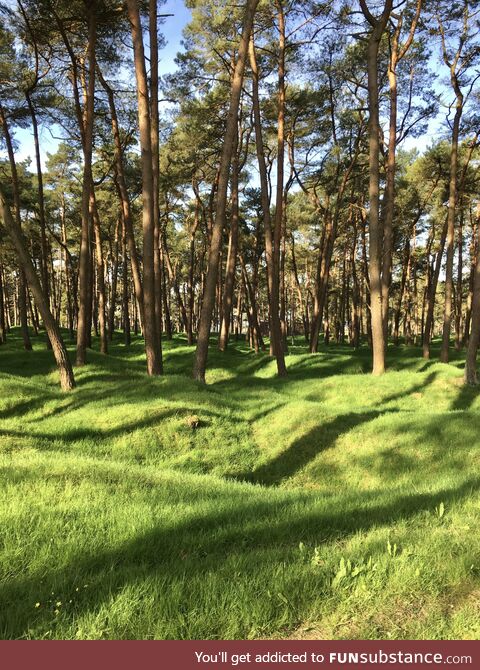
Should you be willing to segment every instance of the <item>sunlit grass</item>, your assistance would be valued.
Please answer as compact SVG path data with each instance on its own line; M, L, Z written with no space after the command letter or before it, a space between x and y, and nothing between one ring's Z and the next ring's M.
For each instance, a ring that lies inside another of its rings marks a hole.
M355 353L346 346L332 346L311 357L299 337L287 359L289 378L276 380L274 363L265 355L255 356L239 341L224 356L211 347L206 389L189 379L193 350L180 337L165 345L165 378L146 378L140 339L129 350L116 340L108 357L89 351L89 365L76 372L78 387L70 395L59 392L51 355L38 339L33 352L25 352L13 336L6 347L0 347L0 636L10 638L249 638L268 637L385 638L471 638L480 635L479 433L480 399L477 390L461 386L461 356L448 366L422 360L418 348L389 349L390 371L380 379L369 376L370 356L366 347Z

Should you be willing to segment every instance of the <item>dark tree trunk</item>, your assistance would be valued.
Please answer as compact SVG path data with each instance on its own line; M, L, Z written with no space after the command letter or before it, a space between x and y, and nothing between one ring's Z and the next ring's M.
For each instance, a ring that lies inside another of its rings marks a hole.
M151 114L140 14L137 0L127 0L127 8L128 16L131 26L137 89L137 98L141 153L142 183L142 200L143 204L142 213L143 237L143 293L144 321L143 326L147 367L147 373L152 376L162 374L162 358L159 334L157 332L155 286L155 206Z
M392 0L385 0L383 11L379 19L375 19L368 9L365 0L360 0L361 9L365 17L372 27L368 42L367 68L368 74L369 141L369 199L370 203L369 224L369 237L370 241L369 256L370 302L373 357L373 375L383 374L385 370L385 341L383 321L383 314L384 308L382 290L382 228L379 213L379 140L380 136L379 109L378 56L380 42L392 9Z

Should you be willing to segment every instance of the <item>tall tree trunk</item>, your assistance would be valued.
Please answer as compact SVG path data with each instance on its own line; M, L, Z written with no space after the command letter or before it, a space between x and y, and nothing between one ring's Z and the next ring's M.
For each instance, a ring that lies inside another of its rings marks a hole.
M181 294L179 284L175 275L176 274L171 262L165 228L162 232L162 246L163 258L165 262L170 282L175 294L180 314L180 321L185 332L188 332L188 317L184 301Z
M237 129L238 112L243 81L243 77L249 42L255 13L259 0L247 0L241 40L231 85L231 91L229 108L220 165L216 210L209 253L208 269L205 284L198 331L198 338L193 369L193 376L196 380L204 383L212 315L214 306L218 274L219 260L223 232L225 225L225 217L230 166Z
M375 19L368 9L365 0L360 0L361 9L365 17L372 27L368 42L367 68L368 72L369 143L369 200L370 204L369 223L369 236L370 240L369 251L370 297L372 336L373 360L373 375L381 375L385 370L385 342L383 322L383 301L381 276L382 264L382 228L379 213L379 139L380 135L379 112L378 55L380 42L392 9L392 0L385 0L383 11L379 19Z
M262 132L259 97L259 75L253 38L250 42L250 64L252 71L253 84L252 88L256 147L261 189L261 198L265 240L265 251L267 267L267 276L269 307L269 314L272 351L276 358L278 376L286 376L286 370L281 333L281 326L279 314L279 285L278 266L275 262L274 239L270 214L270 208L268 180Z
M21 229L21 209L19 185L15 158L12 141L5 113L0 102L0 124L2 128L7 148L7 151L10 165L15 213L15 222L19 229ZM19 265L18 292L18 307L23 344L25 350L31 350L32 346L28 329L27 304L27 297L26 293L27 289L24 269Z
M112 342L115 328L115 316L117 301L118 270L119 266L119 240L121 233L121 229L122 217L119 215L116 222L114 244L112 256L112 269L111 292L109 309L108 328L109 338Z
M158 96L158 19L157 0L149 0L149 30L150 52L150 108L151 130L152 164L154 235L154 264L155 286L155 309L156 331L160 356L162 347L161 339L162 331L162 274L160 252L160 218L159 195L159 119Z
M462 316L463 294L463 218L463 206L460 213L460 219L458 233L458 257L457 276L456 299L455 330L455 347L457 351L461 349L463 344L462 327Z
M393 244L393 225L395 202L395 179L396 165L398 97L397 84L397 66L409 50L412 43L422 8L423 0L417 0L416 10L406 42L400 47L399 43L403 22L403 16L398 17L396 27L391 37L388 74L390 93L389 136L386 166L386 178L383 213L383 250L382 273L382 298L384 339L387 343L388 327L389 297L391 281Z
M428 302L423 335L423 358L429 359L430 355L430 346L434 316L435 297L441 268L441 264L447 236L448 228L448 215L442 230L439 250L436 257L435 266L431 282L430 289L427 295Z
M260 349L263 351L265 347L263 340L259 323L257 306L254 287L252 285L249 279L244 260L242 254L240 254L240 261L242 272L242 278L246 293L248 297L249 305L247 312L247 314L254 338L254 344L257 354Z
M131 342L130 313L129 315L129 291L128 268L127 243L127 227L125 223L125 219L123 219L122 240L122 271L123 277L122 296L123 316L123 320L124 342L126 346L130 346Z
M477 253L475 268L471 316L471 330L468 342L464 378L465 383L470 384L478 384L476 364L477 352L480 341L480 253ZM480 249L480 232L479 217L477 216L476 230L477 238L477 249Z
M231 193L231 207L232 211L225 276L224 290L222 304L223 305L221 326L218 347L220 351L225 351L228 344L229 333L232 309L238 244L239 197L239 169L238 140L237 140L232 162Z
M445 282L445 302L443 323L442 344L440 355L440 360L446 364L449 359L449 347L451 326L453 284L453 272L454 250L455 228L456 204L458 149L460 124L463 108L463 96L458 89L456 110L453 124L451 145L449 195L446 246L447 250Z
M38 187L38 209L40 228L41 252L41 268L42 286L47 303L49 303L49 283L48 260L48 249L46 233L45 204L44 200L43 177L42 171L37 117L35 109L31 99L31 94L27 90L26 98L32 122L34 142L36 167ZM47 348L52 348L47 337Z
M143 291L140 267L134 234L133 223L130 200L127 187L123 162L123 148L121 140L114 95L113 91L104 78L99 70L99 79L102 86L106 92L108 97L114 143L115 173L115 181L118 194L122 209L130 258L135 294L140 312L140 318L143 328Z
M478 222L474 220L470 212L470 217L472 229L470 248L470 262L469 285L469 293L467 299L467 305L464 328L464 335L463 337L464 343L468 343L471 320L471 312L473 299L475 271L478 255Z
M140 136L142 179L142 192L143 210L142 214L143 236L143 291L144 313L144 334L147 365L147 373L152 376L162 374L162 359L159 335L157 331L155 289L155 266L154 257L155 235L155 206L153 164L151 123L148 84L145 61L143 40L139 9L137 0L127 0L127 7L128 17L131 25L137 90L138 116Z
M86 361L86 351L91 335L91 311L92 293L91 289L92 271L90 247L91 236L90 231L91 227L90 208L91 189L93 181L92 170L93 134L94 110L95 75L96 59L95 55L96 45L96 23L95 8L92 3L88 8L88 23L89 27L88 40L88 59L89 67L87 88L84 92L86 97L83 117L78 110L79 122L83 130L82 135L83 152L84 156L81 209L81 241L79 267L79 308L77 330L77 345L76 364L81 367Z
M98 314L100 337L100 351L104 354L108 354L108 338L107 325L105 275L101 234L100 220L92 182L91 201L91 208L93 223L95 243L96 276L97 280Z
M165 331L167 340L172 340L172 327L171 320L170 297L170 291L167 282L165 267L165 256L163 246L160 246L161 260L162 282L162 292L163 308L163 312L165 323Z

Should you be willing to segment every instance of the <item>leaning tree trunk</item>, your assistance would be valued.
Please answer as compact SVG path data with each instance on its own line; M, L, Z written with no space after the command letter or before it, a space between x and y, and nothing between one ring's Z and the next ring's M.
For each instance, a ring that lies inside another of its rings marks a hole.
M102 86L106 92L108 97L114 143L115 174L114 178L117 191L121 205L123 218L126 229L126 236L130 258L135 294L140 313L140 320L143 328L143 291L140 268L137 249L135 241L130 201L126 181L123 160L123 146L121 140L118 119L113 91L104 78L100 70L98 71L99 79Z
M0 217L13 242L22 270L25 274L37 306L39 310L49 338L60 375L60 382L62 390L66 391L74 388L75 382L71 365L59 328L50 311L48 303L43 293L41 285L36 273L31 259L27 251L21 229L12 216L4 197L3 192L0 187Z
M229 332L233 301L233 296L237 256L238 242L239 198L239 158L237 149L235 149L232 164L231 193L231 206L232 210L225 278L224 290L222 303L223 309L221 326L218 347L220 351L225 351L228 344Z
M285 363L284 352L282 344L281 327L279 312L279 267L275 264L274 241L270 213L270 205L268 193L268 182L262 133L259 96L259 76L253 39L250 42L250 64L253 76L252 87L255 133L255 140L260 179L262 210L265 241L265 252L267 267L267 274L271 347L276 358L278 376L285 376L287 372Z
M43 177L41 165L40 146L39 142L38 123L35 109L31 99L30 92L26 92L26 98L32 122L35 152L35 156L38 187L38 209L40 228L41 250L41 269L42 285L45 297L49 304L49 283L48 260L48 249L46 233L45 202L44 198ZM47 348L51 348L50 343L47 338Z
M214 306L219 264L219 258L225 222L229 173L231 161L237 129L238 112L243 81L243 77L250 36L252 30L254 17L259 0L247 0L243 29L238 52L238 56L232 79L230 101L221 159L220 166L216 209L209 252L208 269L204 289L198 332L198 338L193 369L193 375L196 380L204 383L212 315Z
M460 123L463 107L463 95L457 93L457 106L453 124L451 149L450 164L450 172L449 195L446 244L447 250L445 285L445 302L442 341L440 360L445 363L448 363L449 357L449 347L451 327L452 304L453 288L453 273L455 226L457 179L458 149Z

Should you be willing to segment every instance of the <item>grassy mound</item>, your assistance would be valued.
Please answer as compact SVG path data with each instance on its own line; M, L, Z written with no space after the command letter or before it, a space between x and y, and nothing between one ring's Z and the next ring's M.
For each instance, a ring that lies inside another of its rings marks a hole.
M477 638L480 634L480 482L479 393L461 385L462 363L458 357L449 366L422 360L416 348L389 349L389 372L379 379L369 376L370 352L334 345L311 357L300 339L289 349L287 380L276 380L274 363L265 355L255 356L241 343L232 344L227 354L219 354L212 345L206 389L189 379L193 351L180 337L165 345L165 378L146 378L142 342L137 339L129 349L116 340L108 357L89 351L89 364L77 372L78 389L68 395L59 392L50 354L39 339L32 352L23 352L19 340L14 337L0 351L0 635L4 638L207 638L312 637L337 638Z

